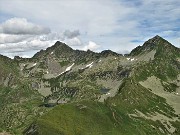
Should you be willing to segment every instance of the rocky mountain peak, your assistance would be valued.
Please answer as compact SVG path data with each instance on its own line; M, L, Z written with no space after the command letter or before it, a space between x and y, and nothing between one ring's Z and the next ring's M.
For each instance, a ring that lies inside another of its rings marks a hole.
M39 58L45 56L49 54L51 54L55 53L56 55L60 55L61 53L65 54L63 53L70 53L74 50L73 49L64 43L59 41L58 40L55 44L50 47L49 47L45 50L41 50L34 55L33 58Z
M169 49L175 48L173 45L166 40L161 37L158 35L156 35L156 36L148 40L141 46L139 46L132 50L130 54L132 56L138 55L142 53L149 52L153 50L162 50L166 51L164 50Z
M158 40L163 38L158 35L155 36L151 39Z
M150 39L143 44L143 46L152 45L150 46L155 45L157 45L161 43L159 42L164 43L168 42L170 44L169 42L158 35L156 35L156 36Z
M49 49L53 50L54 49L58 49L69 50L73 50L71 47L64 43L63 42L57 41L54 45L48 48L47 51Z

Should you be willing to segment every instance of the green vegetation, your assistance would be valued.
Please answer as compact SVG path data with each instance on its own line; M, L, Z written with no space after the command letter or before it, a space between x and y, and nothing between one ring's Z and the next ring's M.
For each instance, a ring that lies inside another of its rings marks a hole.
M39 119L37 121L39 134L55 134L94 134L92 135L101 134L113 134L111 133L116 131L112 130L114 126L113 124L112 117L110 118L106 117L109 115L110 111L108 108L104 107L104 105L96 102L88 102L84 101L83 103L76 103L65 105L61 105L56 107L50 112L46 114ZM51 130L46 130L48 126L53 127L49 129Z
M41 117L34 123L36 126L36 133L43 135L50 134L50 133L54 135L59 134L63 134L67 135L70 134L74 135L79 134L87 135L90 134L97 135L101 134L110 135L132 135L130 134L136 135L143 134L141 135L151 134L167 134L169 133L161 122L151 120L140 117L134 117L128 115L134 113L136 109L147 115L157 112L170 118L175 117L174 110L166 103L165 99L157 96L150 92L139 84L138 84L132 79L125 79L120 88L118 94L114 97L108 99L105 103L101 103L94 101L89 101L84 100L80 102L76 102L67 104L59 105ZM178 123L174 123L174 127L178 128ZM158 129L160 128L165 132L163 133ZM179 129L175 132L179 133Z
M176 90L178 87L176 84L172 83L163 83L162 81L162 84L164 88L165 91L172 92L176 92Z
M101 135L99 134L108 135L136 135L143 134L141 135L152 134L162 134L158 129L159 126L163 126L158 123L150 120L148 120L137 118L132 119L126 114L118 110L118 111L114 108L98 102L88 101L83 101L83 102L60 105L56 107L51 111L41 117L37 120L35 124L37 128L36 132L40 135L46 135L50 134L57 135L63 134L61 135L69 135L67 134L76 135L78 134L83 135ZM152 126L149 125L154 125L154 129Z
M26 82L22 82L22 84L19 84L16 88L12 88L8 87L0 86L0 115L0 127L12 133L17 134L21 134L22 131L32 122L38 117L40 116L40 112L43 112L47 109L43 108L41 108L37 107L41 104L42 104L41 97L37 91L32 90Z
M17 70L18 64L11 59L7 57L0 55L0 70L1 68L0 72L3 73L9 73L10 72L15 74L16 76L18 73L18 68Z
M171 106L167 104L165 99L154 94L148 89L142 86L138 81L145 81L148 77L155 76L160 79L163 88L166 91L174 93L178 87L177 81L177 77L180 73L180 50L172 45L161 37L157 36L144 43L144 45L136 48L128 55L135 58L133 62L120 55L109 50L99 53L95 53L89 50L85 51L74 50L63 43L58 42L53 46L39 52L32 58L26 59L16 57L16 61L0 55L0 115L0 132L6 131L16 135L27 134L50 135L100 135L100 134L107 135L152 135L180 134L179 126L179 117ZM143 61L137 57L141 58L154 49L155 57L148 61ZM62 74L58 75L62 70L59 65L66 67L73 63L75 63L71 70ZM159 119L155 120L150 118L157 114L173 121L163 122ZM167 127L172 126L176 129L174 133L169 132ZM108 97L103 103L99 102L104 95ZM101 94L101 88L107 88L110 90ZM93 62L91 69L85 66ZM25 64L24 70L20 71L21 66ZM40 93L47 92L44 97ZM31 66L35 61L38 64ZM168 126L167 122L172 123Z
M126 80L121 86L119 90L119 92L115 97L111 98L109 98L106 102L111 105L114 104L118 110L122 111L126 113L131 113L135 110L133 109L137 109L139 110L145 114L150 113L157 112L162 113L158 110L164 110L162 111L167 113L165 115L169 117L175 116L173 108L172 108L166 103L165 99L158 96L152 93L148 90L142 86L138 83L137 83L132 79L126 79Z
M180 127L180 122L178 121L174 121L176 122L171 122L171 124L175 127ZM180 128L177 128L174 133L174 135L179 135L180 133Z
M58 62L60 63L61 67L67 66L70 62L68 61L64 61L66 60Z
M173 80L176 79L177 75L180 73L178 69L178 66L180 65L175 65L171 59L170 60L166 59L165 60L162 56L162 58L158 58L151 61L147 63L143 63L136 67L135 70L135 76L137 81L142 81L147 79L147 77L149 77L153 75L163 80L163 81L167 81L169 79Z

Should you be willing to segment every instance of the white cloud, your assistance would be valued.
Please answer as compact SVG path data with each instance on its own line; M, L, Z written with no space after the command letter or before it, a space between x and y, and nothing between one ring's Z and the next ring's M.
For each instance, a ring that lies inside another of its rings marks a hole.
M100 49L100 45L98 45L94 42L93 41L89 41L88 45L84 46L83 50L87 51L88 49L94 51L96 51L99 47Z
M7 57L14 58L14 56L19 56L25 58L29 58L33 56L33 54L37 53L34 51L30 51L26 52L3 52L2 55L9 56Z
M75 37L70 39L66 39L62 42L65 42L67 45L72 46L82 46L83 45L82 41L77 37Z
M27 41L26 44L25 49L28 50L26 49L37 50L44 49L54 44L56 41L51 40L49 41L42 41L39 39L34 39L30 41Z
M25 35L26 34L33 35L46 34L50 33L50 29L39 25L34 24L29 22L24 18L12 18L8 20L1 24L0 25L0 32L6 34L17 34L17 35L21 34Z
M34 52L33 50L37 51L41 49L45 49L50 46L54 44L57 41L61 41L66 43L71 46L78 46L82 45L82 44L81 40L77 37L75 36L79 36L80 33L78 29L74 31L66 30L67 31L61 33L55 32L50 32L50 30L43 27L35 24L30 23L32 22L27 22L27 20L23 18L12 18L0 24L1 31L0 36L0 53L12 57L18 54L19 55L23 57L25 56L32 56L32 54L28 53L28 55L23 53L25 52Z
M20 42L24 40L28 40L26 39L33 37L30 35L16 35L12 34L14 35L8 34L0 34L0 44L11 43L16 43Z
M25 2L21 0L8 1L6 0L1 0L0 3L0 11L10 14L14 16L18 16L32 20L35 20L46 26L51 26L52 31L53 30L57 30L64 31L67 29L78 29L84 33L86 32L90 35L93 35L106 34L115 30L117 26L117 21L119 20L118 16L122 18L132 11L122 5L117 1L103 1L101 0L97 1L85 0L87 1L78 0L74 1L70 0L62 1L58 1L56 0L43 2L39 0Z
M48 47L54 44L57 41L50 40L52 41L42 41L38 39L33 39L30 41L24 41L16 43L11 43L1 44L0 47L0 53L10 57L15 56L18 54L20 56L25 56L23 55L30 56L31 56L38 51L42 49L46 49Z
M40 26L38 24L50 27L53 32L48 33L35 32L34 36L30 37L26 37L28 29L19 31L14 28L5 33L12 33L1 36L0 34L0 43L10 47L10 42L13 43L17 42L21 49L22 43L28 48L26 44L23 41L29 42L29 46L36 43L35 48L38 49L38 48L48 46L47 42L59 40L64 42L73 47L86 49L91 48L91 44L84 44L91 40L101 45L100 47L94 50L106 49L110 49L114 51L123 52L129 51L138 45L142 45L142 42L132 42L135 40L143 41L156 35L159 35L173 42L177 46L179 45L180 29L179 31L180 9L180 0L167 0L162 2L162 0L138 0L134 1L118 0L109 1L107 0L88 0L84 1L80 0L75 1L71 0L61 1L55 0L43 2L40 0L28 0L30 1L16 0L11 1L5 0L0 0L0 16L1 14L0 22L11 17L20 17L22 23L26 22L31 24L28 20L34 22L33 26ZM2 33L3 29L1 25L0 30ZM24 34L18 35L16 34L25 32ZM22 18L28 18L26 19L22 22ZM39 46L36 44L41 41ZM18 26L18 29L23 29Z

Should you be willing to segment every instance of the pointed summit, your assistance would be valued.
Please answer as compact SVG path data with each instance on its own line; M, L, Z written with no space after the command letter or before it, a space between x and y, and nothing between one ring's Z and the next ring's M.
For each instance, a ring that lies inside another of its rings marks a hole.
M54 44L54 45L48 48L47 47L47 52L49 50L53 51L55 49L63 51L73 51L73 49L66 44L62 42L58 41Z
M148 40L141 46L139 46L132 50L130 54L132 56L138 55L143 53L152 51L153 50L165 50L165 48L174 48L174 46L166 40L161 37L158 35L156 35L156 36Z
M47 56L49 54L53 54L51 53L57 54L55 55L59 57L60 55L72 53L74 50L70 47L64 43L59 41L58 40L55 44L50 47L49 47L45 50L41 50L34 55L33 58L40 58L44 56Z
M143 44L143 46L149 44L153 45L157 45L161 42L162 44L162 42L171 44L169 42L158 35L156 35L156 36L150 39Z
M57 41L56 41L55 45L62 44L63 44L63 42Z
M151 39L158 39L163 38L158 35L155 36Z
M158 35L157 35L155 36L144 43L145 44L147 42L154 44L158 43L158 42L162 41L169 42L167 41Z

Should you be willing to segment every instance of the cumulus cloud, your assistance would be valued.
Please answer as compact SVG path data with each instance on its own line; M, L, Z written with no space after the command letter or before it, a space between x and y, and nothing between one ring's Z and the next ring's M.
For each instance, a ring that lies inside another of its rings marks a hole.
M33 39L29 41L24 41L16 43L11 43L1 44L0 47L0 53L3 54L10 54L7 56L11 56L15 54L16 56L16 54L20 54L20 56L25 55L33 56L31 55L33 54L29 55L30 54L25 52L34 52L34 53L38 51L39 50L44 49L52 45L57 41L55 40L54 42L53 40L49 41L42 41L39 39Z
M87 51L88 49L93 51L97 51L98 48L100 48L100 45L98 45L94 42L93 41L89 41L88 45L84 46L83 50Z
M63 35L67 38L71 38L69 39L76 37L80 35L80 34L79 30L69 31L71 30L65 30L63 33Z
M32 52L35 53L37 52L34 52L42 49L46 49L46 48L51 46L52 45L57 41L60 41L65 43L72 47L75 46L83 46L83 44L81 40L76 36L78 36L80 32L77 30L73 31L67 30L64 32L60 33L56 32L52 32L48 33L38 30L39 26L35 24L31 25L28 25L31 24L33 24L26 21L25 20L27 19L19 19L17 20L22 20L26 22L27 22L27 27L24 25L21 29L20 27L21 21L15 21L16 23L17 28L15 29L12 28L12 30L8 32L6 31L11 28L13 23L6 23L10 21L14 20L14 18L12 19L10 19L1 24L0 27L1 28L3 29L2 33L0 33L0 53L5 55L11 57L11 58L17 55L21 56L22 57L30 57L32 56ZM37 31L31 31L37 26L38 26ZM29 53L27 52L31 52L31 53Z
M34 24L29 22L24 18L12 18L8 20L1 24L0 25L0 32L6 34L14 34L18 35L22 34L24 35L26 34L33 35L46 34L50 33L50 29L39 25Z
M36 39L40 39L38 40L43 41L58 40L63 41L64 39L63 35L61 33L51 32L53 33L38 35L25 35L27 34L23 35L7 34L0 33L0 44L12 43L16 43L24 41L24 40L29 41Z
M72 46L82 46L83 44L81 40L77 37L76 37L69 39L65 39L64 41L67 45Z
M71 46L75 46L82 45L82 43L80 39L75 36L79 36L79 31L72 31L67 30L63 33L53 32L51 32L49 28L46 28L36 24L29 22L24 18L12 18L0 24L0 53L6 55L10 57L12 57L16 55L19 55L23 57L26 56L32 56L32 54L26 52L32 52L37 51L41 49L45 49L50 46L54 44L57 40L60 41L67 42L67 44Z
M64 42L70 46L81 46L83 45L82 41L76 36L79 36L80 34L79 30L72 31L68 30L65 30L67 31L61 33L57 32L50 32L50 29L28 22L26 19L22 18L12 18L0 24L0 53L5 55L11 57L11 58L17 55L21 56L22 57L28 57L32 56L32 52L35 53L35 51L37 51L41 49L45 49L50 46L54 44L57 40L58 41ZM31 53L27 53L30 52L31 52Z
M38 21L47 26L51 26L52 30L59 30L63 31L67 29L78 29L82 32L84 33L86 32L90 35L97 35L112 32L117 28L117 21L119 20L118 16L120 16L123 20L123 17L127 15L127 13L131 12L132 11L122 5L121 6L121 2L114 0L113 2L109 1L105 1L101 0L97 1L85 0L87 1L78 0L74 1L70 0L62 1L58 1L56 0L43 2L39 0L34 1L32 0L27 3L21 0L15 0L10 2L6 0L1 0L0 3L0 12L7 13L15 16L19 16L30 19L30 20L34 20Z
M35 41L38 49L37 41L39 40L47 45L46 43L52 41L59 40L64 42L71 46L86 50L97 46L85 43L90 40L102 45L100 47L94 50L103 49L110 49L114 51L125 52L131 50L138 45L142 45L142 43L132 41L144 41L152 37L157 34L164 37L178 46L179 44L180 31L178 26L180 18L180 8L179 10L180 0L167 0L162 2L162 0L138 0L134 1L118 0L108 1L100 0L96 1L88 0L84 1L80 0L72 1L73 0L59 1L49 1L43 2L39 0L33 1L34 0L29 1L15 0L11 1L5 0L0 0L0 5L1 21L9 19L9 15L21 17L20 21L22 25L16 27L22 31L15 30L17 29L9 26L14 21L7 21L0 24L0 44L8 46L12 43L20 43L25 41L35 45ZM25 19L21 19L26 18L44 26L50 27L53 32L48 33L46 30L39 30L41 26L31 23ZM22 30L25 26L31 27L34 26L38 26L36 32L26 32L29 30ZM4 28L3 24L8 24L8 29L3 34ZM28 37L28 35L35 35L32 37ZM6 35L1 35L6 33ZM25 46L27 46L25 42Z
M0 44L0 54L2 54L12 58L17 55L23 57L29 57L33 56L36 52L42 49L46 49L46 48L51 46L54 45L57 40L58 39L51 39L53 38L48 39L48 36L42 35L44 36L40 36L29 38L28 40L24 40L16 43L4 43ZM86 50L90 49L91 50L96 51L100 46L95 43L91 41L87 44L89 45L84 45L82 41L79 38L75 37L71 39L59 40L60 41L65 43L74 49Z
M0 44L11 43L16 43L27 39L33 36L27 35L16 35L4 34L0 34Z
M48 34L45 34L38 36L41 41L45 41L54 40L62 40L60 41L64 40L63 34L62 33L52 32Z

